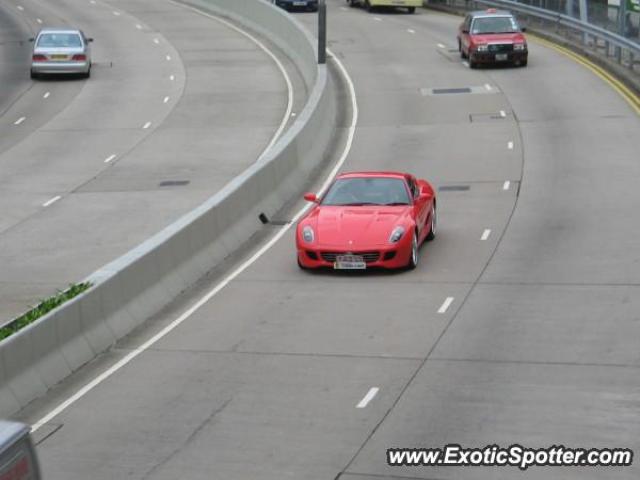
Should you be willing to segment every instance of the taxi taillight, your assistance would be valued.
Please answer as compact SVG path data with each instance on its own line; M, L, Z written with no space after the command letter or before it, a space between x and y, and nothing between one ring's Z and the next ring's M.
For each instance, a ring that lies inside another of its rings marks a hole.
M87 58L86 55L82 54L77 54L72 57L73 62L74 61L86 61Z
M43 62L47 61L47 60L46 56L39 54L34 54L32 57L32 61L35 62Z

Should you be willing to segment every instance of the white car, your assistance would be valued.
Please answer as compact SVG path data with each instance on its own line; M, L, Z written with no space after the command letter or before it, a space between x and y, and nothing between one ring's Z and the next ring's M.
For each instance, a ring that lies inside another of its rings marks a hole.
M31 78L37 78L42 75L65 74L83 75L86 79L90 76L92 64L90 43L94 40L91 38L87 38L81 30L73 29L42 29L35 38L30 39L33 43L31 70Z

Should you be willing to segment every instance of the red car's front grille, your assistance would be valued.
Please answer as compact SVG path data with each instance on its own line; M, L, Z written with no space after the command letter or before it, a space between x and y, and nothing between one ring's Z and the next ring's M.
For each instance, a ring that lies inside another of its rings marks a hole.
M331 263L335 262L338 255L357 255L362 256L366 263L372 263L378 261L380 257L380 252L374 251L360 252L354 251L356 252L321 252L321 256L324 261Z

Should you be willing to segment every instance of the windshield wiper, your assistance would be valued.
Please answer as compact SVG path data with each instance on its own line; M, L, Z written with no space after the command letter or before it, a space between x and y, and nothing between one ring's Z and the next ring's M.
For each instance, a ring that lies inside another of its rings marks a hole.
M393 202L384 204L386 206L405 206L410 204L406 202Z

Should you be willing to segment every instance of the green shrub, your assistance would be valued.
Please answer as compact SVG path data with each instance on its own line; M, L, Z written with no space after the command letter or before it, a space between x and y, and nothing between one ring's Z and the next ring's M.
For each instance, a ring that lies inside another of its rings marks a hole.
M32 323L39 318L45 315L59 306L77 296L91 287L89 282L70 285L68 289L42 301L38 305L0 329L0 340L7 338L26 326Z

